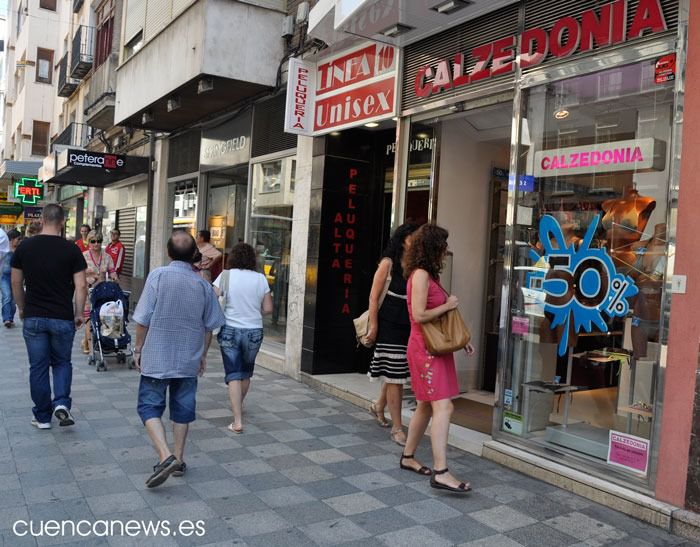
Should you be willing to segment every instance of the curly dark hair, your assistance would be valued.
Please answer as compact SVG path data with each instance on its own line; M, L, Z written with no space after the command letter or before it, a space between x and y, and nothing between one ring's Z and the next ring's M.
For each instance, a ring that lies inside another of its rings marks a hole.
M395 230L382 254L382 258L390 258L392 261L392 276L403 276L402 260L404 253L404 243L407 237L415 232L420 227L412 223L404 223Z
M449 234L447 230L434 224L424 224L413 234L410 247L405 254L403 266L404 271L404 275L407 279L413 271L417 269L425 269L434 280L438 278L443 266L442 262L448 247L447 242Z
M255 251L252 246L246 243L237 243L231 250L228 256L227 265L227 269L236 269L256 271L256 256Z

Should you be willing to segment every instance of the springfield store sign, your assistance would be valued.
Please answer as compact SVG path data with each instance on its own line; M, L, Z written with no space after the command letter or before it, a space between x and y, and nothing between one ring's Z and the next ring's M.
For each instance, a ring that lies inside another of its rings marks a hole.
M295 58L290 59L286 103L285 132L314 136L393 117L396 113L397 77L398 52L392 45L369 43L315 63Z
M567 16L556 21L550 29L535 27L522 32L520 50L516 51L517 38L514 34L474 48L469 52L457 52L452 56L420 67L414 77L414 92L417 97L425 98L435 96L448 90L512 72L517 53L520 57L520 67L525 68L534 67L544 62L550 54L557 59L591 51L595 47L602 48L637 39L645 35L667 31L667 26L660 0L639 0L635 9L629 0L616 0L596 9L586 10L577 17ZM474 64L470 71L466 71L466 66Z

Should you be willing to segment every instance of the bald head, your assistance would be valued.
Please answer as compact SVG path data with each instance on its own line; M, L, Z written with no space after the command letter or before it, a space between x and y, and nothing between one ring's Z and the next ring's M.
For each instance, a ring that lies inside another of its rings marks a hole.
M171 260L176 261L181 261L189 263L193 263L197 249L196 243L194 239L189 233L181 229L174 230L168 241L167 246L168 254Z

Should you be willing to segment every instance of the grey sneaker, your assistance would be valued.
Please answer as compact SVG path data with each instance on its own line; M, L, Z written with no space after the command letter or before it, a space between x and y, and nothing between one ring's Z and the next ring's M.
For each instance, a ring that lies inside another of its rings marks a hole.
M35 427L39 429L51 429L52 426L50 422L46 423L39 422L36 418L31 419L31 424Z
M75 424L74 419L69 410L65 405L57 405L54 411L54 415L59 421L59 426L71 426Z

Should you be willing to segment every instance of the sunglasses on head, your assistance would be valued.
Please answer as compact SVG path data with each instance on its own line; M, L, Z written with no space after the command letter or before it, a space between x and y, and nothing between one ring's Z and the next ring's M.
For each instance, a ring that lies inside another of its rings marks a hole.
M91 244L100 243L104 240L100 239L91 239L90 242Z

